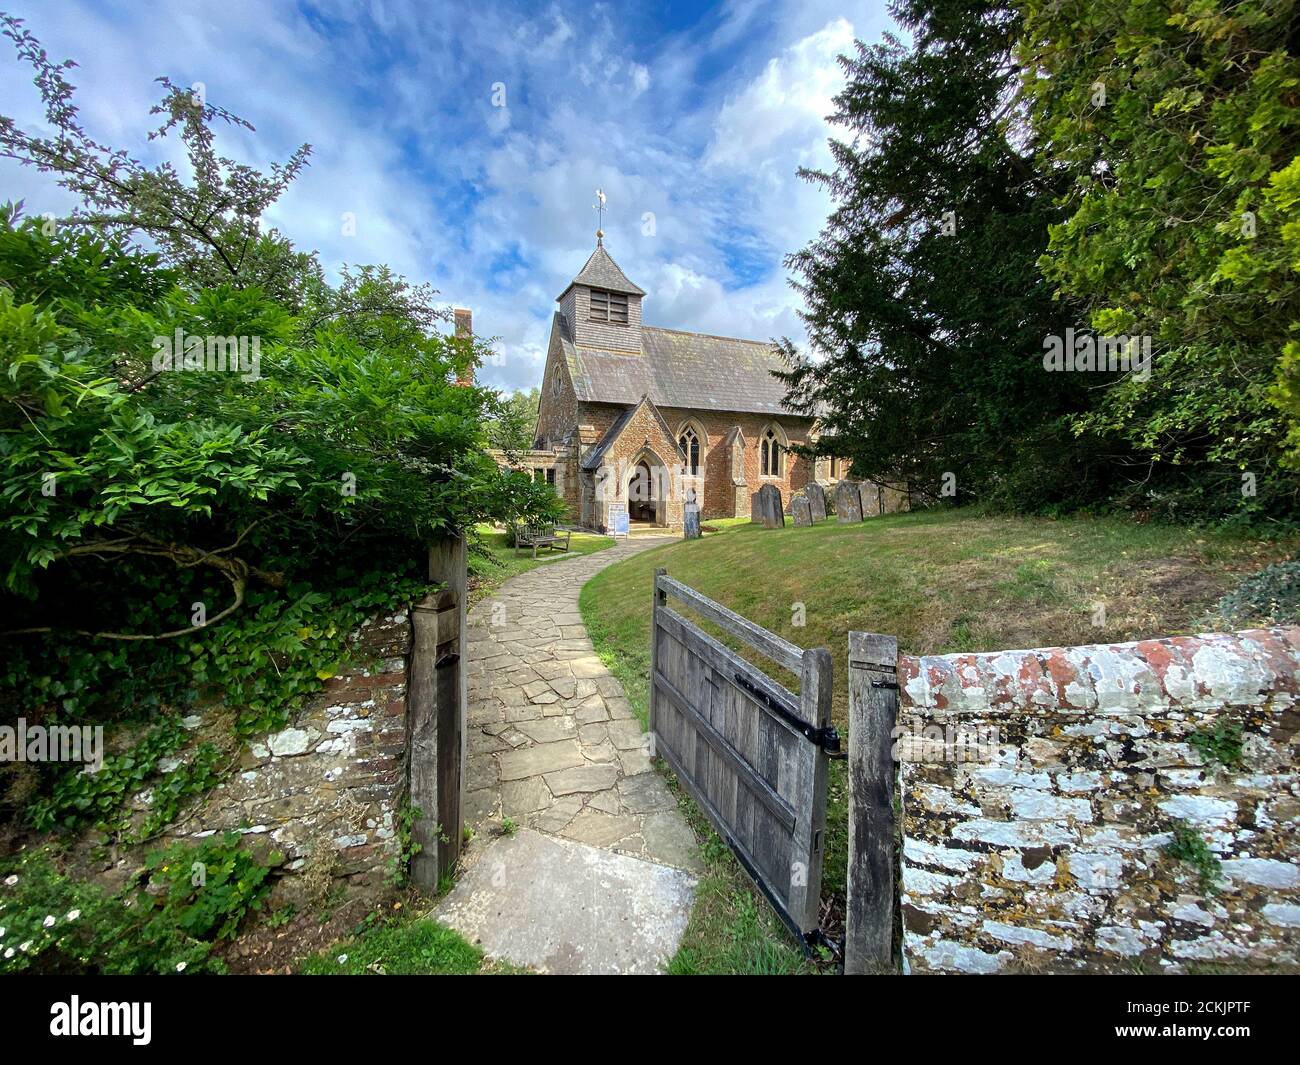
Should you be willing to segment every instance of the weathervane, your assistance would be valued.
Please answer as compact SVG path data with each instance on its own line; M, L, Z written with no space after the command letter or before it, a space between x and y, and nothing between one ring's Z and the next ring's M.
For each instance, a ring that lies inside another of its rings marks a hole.
M602 189L596 189L597 203L592 205L598 212L598 226L597 235L598 243L603 239L603 213L606 203L606 196Z

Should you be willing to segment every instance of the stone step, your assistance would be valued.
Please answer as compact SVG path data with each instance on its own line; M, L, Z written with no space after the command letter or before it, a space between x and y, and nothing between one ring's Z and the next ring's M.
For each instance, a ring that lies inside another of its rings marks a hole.
M659 974L678 948L689 918L697 882L694 876L672 867L526 829L493 840L430 915L480 946L491 957L556 975Z

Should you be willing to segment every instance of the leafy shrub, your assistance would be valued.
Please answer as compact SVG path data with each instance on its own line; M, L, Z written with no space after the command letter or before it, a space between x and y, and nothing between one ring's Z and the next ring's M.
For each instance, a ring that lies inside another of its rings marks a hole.
M489 427L500 421L502 402L493 390L457 383L485 354L480 342L439 331L446 317L428 286L413 286L381 265L346 268L332 285L316 258L258 223L308 162L306 145L267 173L216 154L214 123L248 124L165 81L158 136L178 135L189 166L151 165L99 143L81 128L67 65L54 63L18 19L0 12L0 31L30 68L55 138L0 116L0 150L63 183L79 200L70 217L50 226L22 217L21 205L0 205L0 606L0 720L22 716L47 724L143 721L196 702L219 699L234 712L239 736L282 726L295 704L333 674L360 619L422 593L423 560L430 540L484 521L524 515L545 521L559 506L553 491L522 473L499 469L486 451ZM108 821L178 740L170 725L93 777L42 769L30 821L42 829ZM202 749L187 767L158 784L146 834L217 777L216 752ZM225 337L242 342L246 360L235 373L202 364Z
M1300 560L1293 560L1269 565L1242 580L1234 590L1221 598L1213 609L1211 618L1214 623L1235 627L1300 623Z
M196 846L178 843L165 850L152 852L145 864L155 884L161 883L166 889L160 893L141 892L141 905L151 908L150 923L159 922L165 927L175 927L191 938L205 940L233 937L246 916L261 909L264 897L270 889L270 867L257 861L250 852L241 846L238 833L226 833L222 837L209 839ZM269 858L277 865L284 857L275 851Z
M66 877L49 849L34 849L0 864L0 973L32 972L47 973L130 974L223 971L224 965L211 955L216 940L233 937L247 916L260 908L269 889L270 870L240 845L239 837L233 833L192 846L181 844L149 855L146 868L153 878L149 885L134 884L114 895L95 884Z

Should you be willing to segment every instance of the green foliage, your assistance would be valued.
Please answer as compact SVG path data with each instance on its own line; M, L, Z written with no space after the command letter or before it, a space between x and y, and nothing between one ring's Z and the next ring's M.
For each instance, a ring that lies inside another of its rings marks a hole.
M1207 897L1216 892L1221 878L1221 864L1206 842L1188 822L1174 821L1172 828L1172 838L1164 849L1165 854L1176 860L1188 863L1196 871L1199 889Z
M171 772L163 775L151 789L150 808L137 835L140 840L150 839L174 820L189 799L205 794L219 782L224 761L222 753L214 744L205 742L198 746L189 760L182 763Z
M1244 578L1239 585L1216 603L1211 615L1213 623L1228 627L1267 626L1300 623L1300 560L1273 563Z
M483 357L479 342L438 331L445 317L428 286L413 286L381 265L346 268L337 284L327 283L314 255L297 251L282 233L260 233L259 220L307 164L308 148L266 174L217 153L213 126L245 122L164 81L158 136L178 135L189 166L150 166L95 141L80 126L68 64L54 64L18 20L0 14L0 30L30 69L56 136L46 138L0 116L0 151L54 177L77 195L80 205L53 225L21 218L21 205L0 208L0 555L4 565L0 719L24 716L51 724L137 721L196 702L221 701L234 710L240 735L283 725L294 704L333 674L360 619L422 593L422 558L431 539L489 520L554 513L554 493L523 474L500 470L484 451L499 398L490 390L456 385L456 377ZM42 776L34 819L42 828L111 819L124 795L151 774L159 753L148 745L98 780ZM206 750L158 785L160 802L146 828L215 780L218 759ZM177 336L197 339L200 355L216 352L221 337L243 340L239 372L205 367L186 344L168 350Z
M233 832L205 840L197 846L178 844L150 854L145 864L154 885L162 885L164 890L156 894L146 891L139 893L140 905L150 911L150 921L176 928L193 939L208 941L233 938L246 916L261 909L263 898L270 889L270 867L259 862L241 844L239 835ZM276 852L269 857L272 864L279 864L284 858Z
M1068 183L1041 267L1059 293L1082 303L1084 321L1101 332L1152 336L1155 360L1150 381L1130 376L1108 382L1072 421L1075 432L1093 437L1133 470L1129 498L1169 513L1235 517L1242 520L1294 516L1300 485L1283 467L1283 411L1292 423L1290 462L1297 461L1295 361L1300 295L1296 274L1300 248L1300 111L1296 106L1300 67L1293 48L1295 0L1105 0L1098 2L1023 0L1024 28L1019 50L1041 171L1060 173Z
M423 850L423 845L413 840L413 827L424 815L419 807L406 803L399 807L397 821L398 853L391 859L387 881L390 887L399 888L405 886L408 880L411 860Z
M307 975L472 975L484 971L483 953L454 932L428 919L398 923L372 923L361 929L353 939L305 961L298 971ZM495 966L488 972L507 972L507 967Z
M1202 757L1206 763L1212 765L1216 764L1228 769L1240 768L1242 764L1242 729L1240 725L1224 720L1218 720L1212 729L1199 730L1189 735L1188 742Z
M1000 507L1057 514L1085 506L1134 508L1171 520L1227 520L1244 525L1295 521L1300 491L1300 170L1293 0L895 0L890 9L908 39L886 38L841 60L848 78L833 117L847 136L831 143L834 170L806 174L831 194L837 207L816 240L789 259L805 298L814 362L785 341L791 369L784 376L795 407L823 416L818 453L849 456L856 475L910 487L924 498L988 501ZM1150 338L1154 373L1048 372L1043 351L1074 333Z
M194 847L181 845L150 855L146 871L154 877L151 886L131 885L115 896L94 883L65 877L49 848L28 850L0 865L0 973L128 974L224 971L222 963L211 955L215 940L232 937L248 914L260 908L269 886L269 870L240 846L238 835L230 834ZM195 884L198 862L205 872L206 883Z
M497 413L489 425L488 436L492 446L508 452L519 452L531 449L534 442L540 402L540 390L534 386L529 392L517 391L501 399Z
M150 729L132 748L118 755L105 756L101 767L94 773L79 768L65 770L55 783L49 795L37 798L28 804L27 813L32 825L40 830L68 829L87 823L106 824L116 817L126 799L141 789L148 778L156 773L159 760L173 753L184 743L185 732L176 716L166 716Z

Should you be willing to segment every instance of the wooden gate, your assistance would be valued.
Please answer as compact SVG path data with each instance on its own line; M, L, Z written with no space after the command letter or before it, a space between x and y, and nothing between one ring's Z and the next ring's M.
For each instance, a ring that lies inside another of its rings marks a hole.
M817 938L824 843L828 755L838 752L839 739L830 723L832 664L826 649L802 650L671 578L661 568L655 574L649 726L655 754L662 756L794 933L807 945ZM801 678L798 697L668 605L670 595L728 634Z

